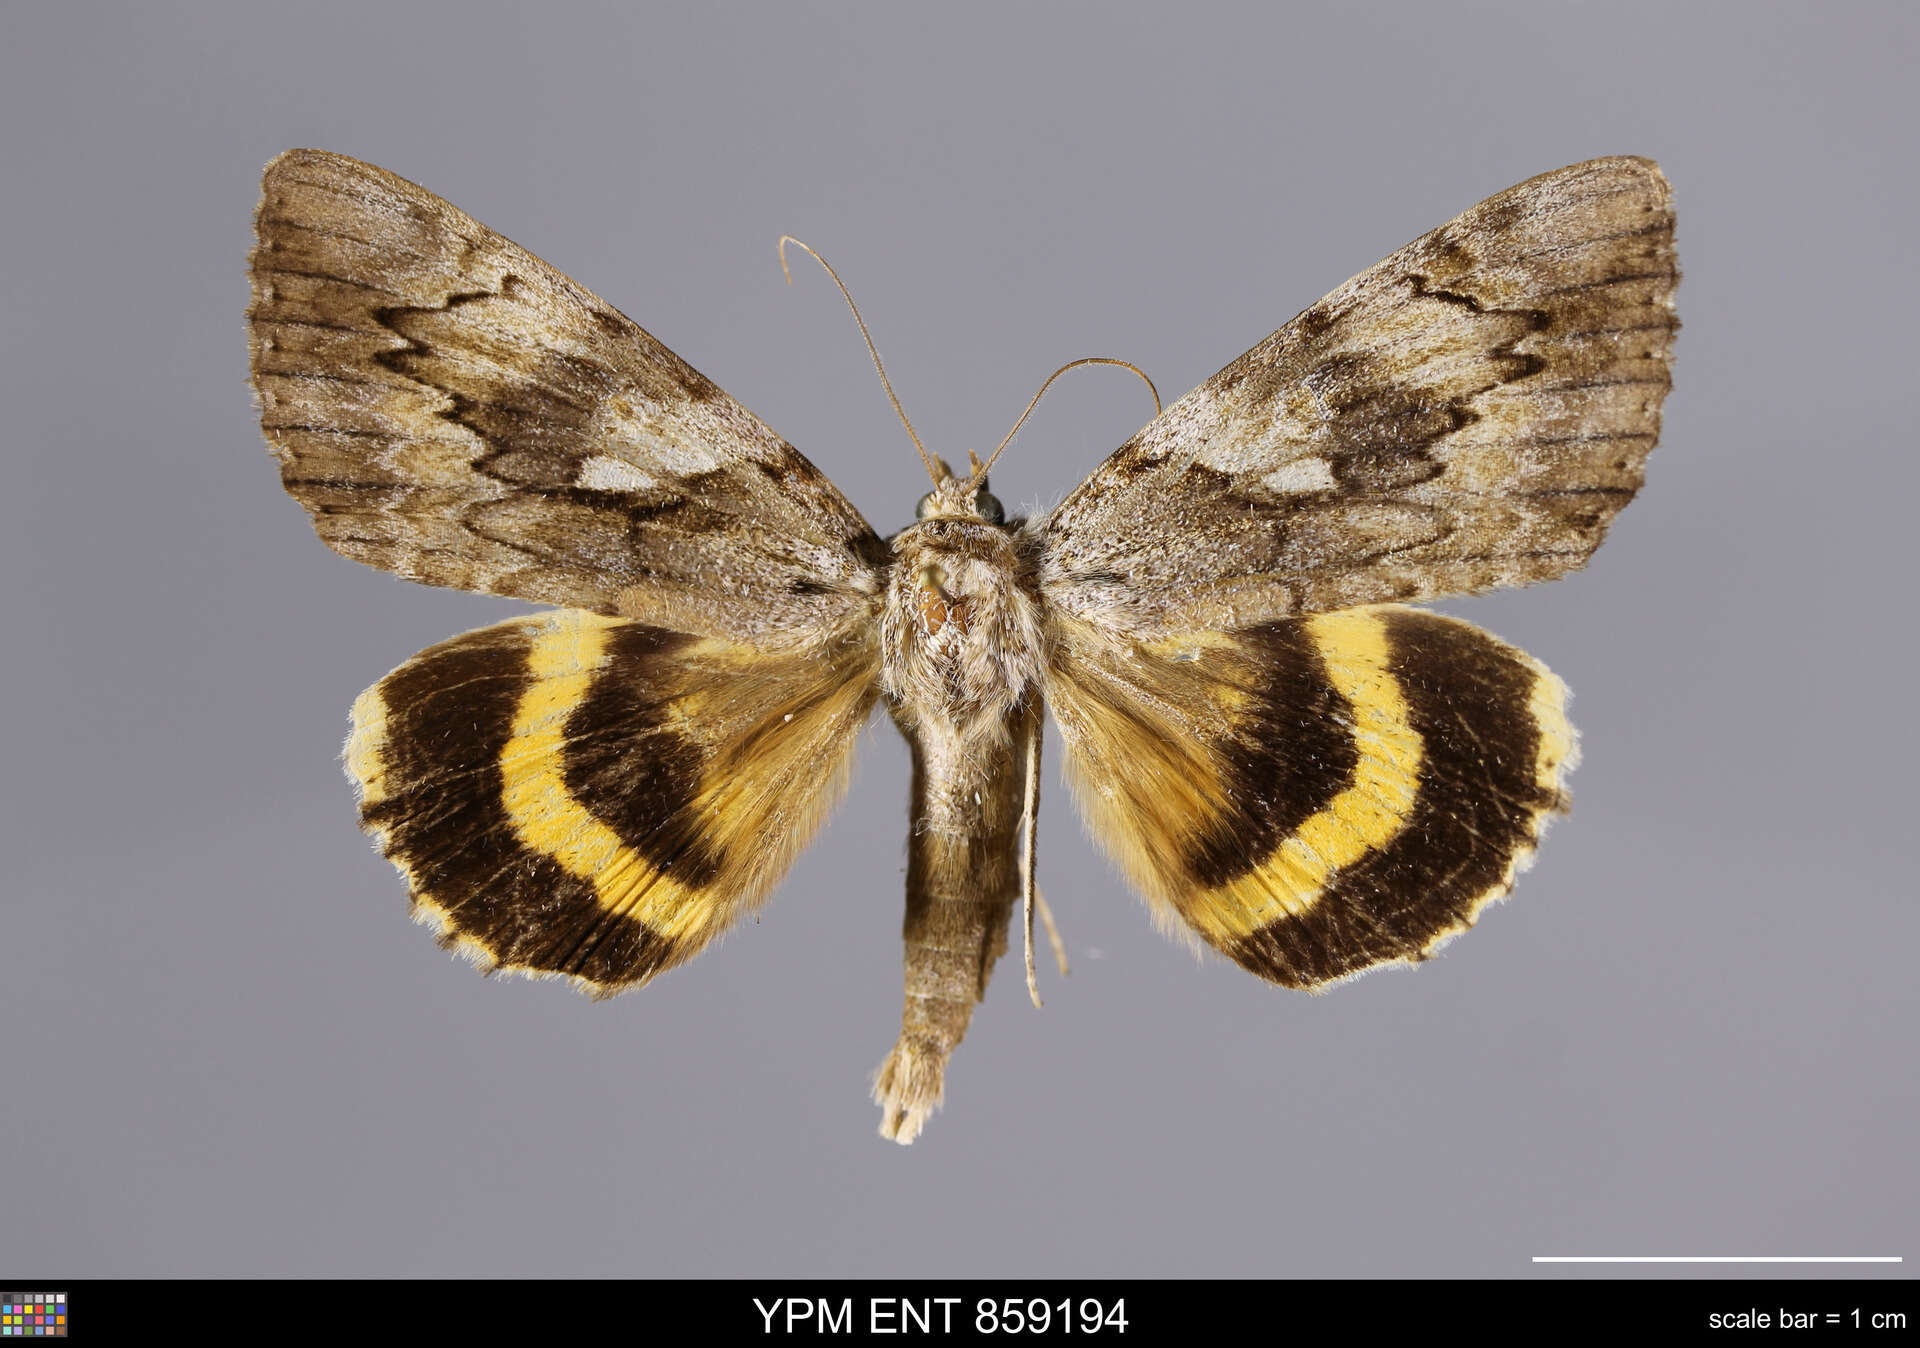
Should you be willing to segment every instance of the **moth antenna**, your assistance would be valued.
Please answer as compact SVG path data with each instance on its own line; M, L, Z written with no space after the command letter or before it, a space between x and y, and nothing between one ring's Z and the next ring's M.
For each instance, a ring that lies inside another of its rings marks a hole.
M789 243L801 248L818 261L836 285L852 312L892 406L918 451L934 485L939 486L941 480L930 455L919 438L893 389L868 328L844 283L828 262L810 246L794 237L782 235L778 245L779 259L786 282L792 284L785 249Z
M1022 858L1022 884L1025 934L1024 947L1026 980L1031 1001L1037 1009L1043 1006L1037 987L1033 937L1033 923L1037 897L1036 872L1040 757L1043 732L1042 724L1036 721L1028 737L1022 816L1025 828L1025 837ZM1064 963L1064 956L1059 949L1057 933L1053 933L1057 956ZM1047 925L1052 933L1051 918Z
M979 465L967 485L969 490L976 489L990 468L1004 450L1050 386L1056 379L1069 370L1088 365L1106 365L1122 367L1131 371L1145 382L1154 399L1157 418L1163 409L1160 397L1150 377L1136 365L1118 358L1090 357L1079 359L1062 366L1050 375L1033 397L1012 428L984 463Z

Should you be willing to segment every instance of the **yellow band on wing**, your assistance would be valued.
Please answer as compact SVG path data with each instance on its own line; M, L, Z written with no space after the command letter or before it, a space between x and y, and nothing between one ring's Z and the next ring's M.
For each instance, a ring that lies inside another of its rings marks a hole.
M504 807L522 844L551 858L570 874L591 883L603 907L643 923L657 935L678 939L700 934L713 916L711 903L667 876L631 848L570 792L563 775L567 719L588 694L594 674L607 657L607 631L620 622L584 612L567 611L554 615L534 641L528 655L529 684L515 713L511 737L501 756Z
M1330 683L1349 706L1357 759L1351 781L1326 806L1306 820L1262 865L1185 908L1186 915L1212 940L1246 937L1279 917L1304 913L1319 899L1336 873L1390 842L1408 823L1418 793L1424 742L1411 723L1410 709L1390 665L1390 647L1383 619L1361 609L1309 618L1306 628L1321 657Z

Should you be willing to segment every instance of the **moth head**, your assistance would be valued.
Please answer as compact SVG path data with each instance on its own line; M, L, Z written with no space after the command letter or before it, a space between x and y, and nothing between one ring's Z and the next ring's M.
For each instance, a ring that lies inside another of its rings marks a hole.
M926 594L949 599L997 594L1010 586L1019 561L1015 533L994 516L972 506L955 506L951 499L943 501L936 490L930 503L923 503L919 519L888 540L895 560L895 583L901 603L915 603Z
M1069 370L1088 365L1116 365L1127 369L1139 377L1153 394L1156 417L1163 409L1156 389L1143 371L1129 362L1107 357L1089 357L1070 362L1053 372L1035 394L1010 431L983 461L969 450L970 472L965 479L956 478L946 461L929 455L902 412L901 416L935 484L933 490L921 498L916 513L917 520L959 519L976 521L998 527L1006 527L1006 514L1002 503L987 490L988 472L1054 381Z
M952 518L980 521L992 525L1003 525L1007 517L999 499L991 494L985 477L956 477L944 460L935 458L934 463L939 474L934 489L921 497L916 508L916 521Z

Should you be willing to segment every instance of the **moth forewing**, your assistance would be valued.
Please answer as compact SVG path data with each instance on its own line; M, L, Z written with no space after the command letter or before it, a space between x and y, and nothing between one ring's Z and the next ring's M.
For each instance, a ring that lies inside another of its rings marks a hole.
M558 271L425 189L369 164L316 150L290 150L268 165L256 217L248 319L252 375L267 439L280 458L285 489L306 507L322 540L347 557L418 581L639 619L685 632L759 645L829 638L870 611L885 547L857 511L809 461L640 326Z
M1670 187L1652 161L1618 156L1543 174L1484 201L1338 288L1187 395L1110 457L1046 519L1042 581L1051 605L1148 641L1381 602L1426 600L1548 580L1583 565L1642 482L1670 379L1676 273Z

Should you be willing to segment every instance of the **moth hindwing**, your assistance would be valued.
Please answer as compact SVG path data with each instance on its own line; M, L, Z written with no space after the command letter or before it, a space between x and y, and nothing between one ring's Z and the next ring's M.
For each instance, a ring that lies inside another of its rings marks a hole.
M1023 898L1031 922L1040 727L1051 707L1085 815L1162 924L1287 987L1319 988L1379 965L1422 961L1508 891L1565 794L1577 747L1560 682L1537 661L1471 625L1408 604L1551 579L1583 565L1642 480L1669 380L1675 272L1669 188L1650 160L1603 158L1543 175L1490 198L1340 287L1158 416L1045 517L1005 522L983 479L928 459L935 482L915 522L884 541L804 457L641 328L574 282L420 187L345 156L293 150L267 168L251 262L250 351L264 428L291 492L336 552L411 579L557 606L444 641L399 666L355 702L347 759L365 825L407 878L415 913L485 967L570 978L597 996L634 986L694 955L773 889L843 787L857 731L882 702L912 747L903 1029L875 1080L884 1134L906 1143L924 1126Z

